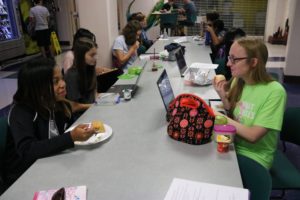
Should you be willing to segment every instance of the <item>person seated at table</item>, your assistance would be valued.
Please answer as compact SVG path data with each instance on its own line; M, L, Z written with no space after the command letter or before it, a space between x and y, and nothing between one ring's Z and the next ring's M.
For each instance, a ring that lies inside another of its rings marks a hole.
M73 66L69 69L65 75L65 79L67 86L66 85L67 91L67 99L77 102L86 104L90 104L94 103L96 98L97 92L96 72L97 50L97 44L93 41L87 38L81 38L75 42L73 52L74 50L74 57L75 57ZM83 112L79 112L74 114L75 115L75 119L79 117Z
M184 6L183 4L183 8L178 9L178 12L186 16L186 19L177 23L179 23L180 35L185 35L184 30L184 26L194 26L197 16L197 11L194 2L190 0L183 0Z
M142 30L142 26L140 24L137 20L132 20L127 23L127 24L122 31L122 35L119 35L115 40L112 49L113 66L116 67L123 73L123 70L129 68L127 67L133 64L133 63L137 58L137 51L140 45L139 38L140 35Z
M206 22L202 25L204 25L205 37L205 45L210 45L212 41L211 40L211 36L210 34L206 29L207 26L211 26L212 28L213 24L214 21L219 19L219 14L216 12L209 12L211 13L206 13Z
M224 22L221 20L218 19L214 21L213 22L212 26L209 22L207 25L206 30L210 35L211 39L211 42L210 47L211 45L213 63L215 63L216 58L217 59L224 58L224 51L225 51L223 47L225 34L226 34L226 31L224 27Z
M153 44L153 41L149 39L148 38L147 34L145 29L147 25L146 17L143 13L139 12L135 13L133 13L129 19L129 21L134 20L136 20L140 22L140 24L142 27L141 33L139 38L140 44L140 45L137 51L139 55L146 52Z
M66 74L68 70L72 67L74 60L74 55L73 48L74 50L74 45L78 39L83 38L87 38L95 42L96 44L96 38L94 34L90 31L88 29L80 28L79 28L75 34L73 40L73 45L71 50L67 51L64 55L62 63L63 73ZM96 74L99 74L111 71L111 70L113 70L108 67L103 67L97 66L96 69Z
M18 74L18 87L16 92L13 97L13 102L8 117L8 132L4 157L3 172L5 188L7 188L38 159L50 156L74 147L74 141L84 141L94 134L95 130L85 125L79 125L70 132L64 133L66 129L72 122L72 106L63 100L66 93L64 80L60 69L56 64L54 60L42 58L30 62L21 68Z
M213 84L223 103L224 107L228 112L228 123L236 127L237 133L235 140L235 148L238 156L246 156L269 170L272 165L274 154L277 148L278 134L281 129L287 96L285 90L281 84L273 79L267 72L266 65L268 58L268 51L266 46L262 40L248 38L244 37L237 40L233 43L230 49L227 66L231 69L233 79L228 82L224 81L214 82ZM215 115L223 115L216 111L215 111Z
M179 8L177 4L173 2L175 1L173 0L168 0L163 6L161 10L159 11L163 13L169 11L175 10Z
M242 29L238 28L232 28L226 32L224 39L224 49L223 47L224 52L220 52L219 50L219 53L223 53L224 60L223 58L220 64L218 65L222 65L221 68L223 72L222 74L225 76L226 80L230 80L232 76L231 73L230 68L226 66L227 61L228 63L228 58L231 45L232 45L235 40L246 36L246 34ZM223 55L217 55L220 57ZM219 68L221 66L217 67Z

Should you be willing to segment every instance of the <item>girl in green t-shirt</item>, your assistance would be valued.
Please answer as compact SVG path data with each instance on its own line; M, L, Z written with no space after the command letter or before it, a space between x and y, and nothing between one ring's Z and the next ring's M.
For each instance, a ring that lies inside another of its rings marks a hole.
M254 160L267 169L269 169L272 165L274 154L276 150L278 133L281 129L286 100L286 93L283 87L268 74L266 70L266 63L268 59L268 51L263 41L256 39L242 38L235 41L231 47L228 58L227 66L231 68L232 78L229 82L224 81L214 82L214 86L222 100L224 107L229 112L228 123L235 126L237 130L237 136L235 142L236 151L238 155L242 155ZM221 113L215 112L216 116Z

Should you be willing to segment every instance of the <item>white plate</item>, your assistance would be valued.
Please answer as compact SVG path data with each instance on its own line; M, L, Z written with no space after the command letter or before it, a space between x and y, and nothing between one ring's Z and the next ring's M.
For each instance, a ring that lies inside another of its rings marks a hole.
M105 132L103 133L99 133L95 134L88 139L88 140L80 142L81 141L78 141L74 142L76 146L77 145L90 145L98 143L103 141L109 138L112 134L112 129L109 125L105 124L104 123ZM73 127L68 131L70 131L75 127ZM91 123L86 123L89 124Z

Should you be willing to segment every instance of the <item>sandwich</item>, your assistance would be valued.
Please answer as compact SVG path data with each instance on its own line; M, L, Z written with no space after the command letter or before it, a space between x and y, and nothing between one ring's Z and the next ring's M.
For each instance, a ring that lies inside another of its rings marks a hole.
M92 122L92 126L96 131L96 132L100 133L104 133L105 132L105 128L103 122L99 120L96 120Z

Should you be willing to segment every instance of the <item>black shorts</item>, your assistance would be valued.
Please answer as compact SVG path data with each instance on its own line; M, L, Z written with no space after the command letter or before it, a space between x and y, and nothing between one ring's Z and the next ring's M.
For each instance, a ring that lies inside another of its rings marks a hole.
M48 29L44 29L46 30L37 30L36 33L36 38L38 46L42 46L46 47L50 46L50 30Z

